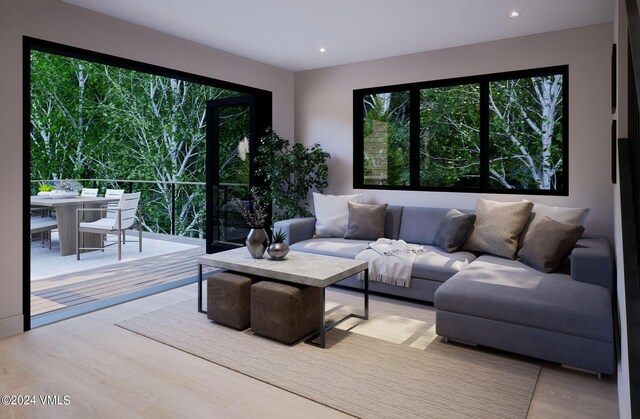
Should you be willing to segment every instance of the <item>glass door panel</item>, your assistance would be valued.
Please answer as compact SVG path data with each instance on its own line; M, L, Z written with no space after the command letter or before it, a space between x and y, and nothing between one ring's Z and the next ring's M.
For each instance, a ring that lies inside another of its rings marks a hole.
M236 198L242 206L248 207L250 200L250 190L253 185L253 178L251 174L252 158L250 150L254 148L251 144L255 140L253 98L245 96L211 101L207 102L207 252L209 253L244 245L249 229L234 204Z

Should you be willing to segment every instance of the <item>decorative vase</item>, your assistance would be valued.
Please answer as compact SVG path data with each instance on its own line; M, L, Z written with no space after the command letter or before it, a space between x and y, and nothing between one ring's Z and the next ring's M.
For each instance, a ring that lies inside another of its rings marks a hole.
M283 260L289 252L289 246L285 243L273 243L269 246L267 251L271 259L278 260Z
M258 259L262 258L269 245L269 237L265 229L261 228L262 229L251 229L248 235L245 243L249 252L253 258Z

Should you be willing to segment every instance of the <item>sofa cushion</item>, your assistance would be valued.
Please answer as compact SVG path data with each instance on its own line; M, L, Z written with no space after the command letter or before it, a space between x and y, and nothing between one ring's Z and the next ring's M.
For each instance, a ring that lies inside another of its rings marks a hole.
M402 214L402 219L398 238L410 243L432 245L436 231L441 221L450 208L407 207L404 207Z
M348 258L355 258L355 256L365 250L365 249L371 241L369 240L355 240L340 238L314 238L295 243L289 247L293 250L325 255Z
M384 232L387 204L361 204L348 202L348 225L343 238L348 239L370 240L374 241L384 236Z
M435 246L424 246L426 252L417 254L412 269L412 277L443 282L447 280L460 271L466 268L476 257L473 253L461 251L453 253L448 253Z
M475 214L465 214L456 209L450 209L445 215L439 225L435 234L434 241L434 245L449 253L455 252L462 247L468 238L472 231L476 216Z
M525 264L547 273L555 271L567 257L568 253L575 245L584 232L584 227L580 225L563 224L553 220L545 215L544 219L535 224L530 231L524 244L518 255Z
M417 254L412 269L412 277L443 282L466 267L475 259L475 254L462 251L449 254L442 250L434 246L425 246L425 252ZM315 238L295 243L289 247L293 250L339 257L350 258L355 258L355 256L365 250L368 245L371 241L365 240L355 240L339 238Z
M474 261L465 269L448 280L436 291L434 304L437 310L441 310L530 327L609 342L613 339L611 296L606 288L573 280L570 276L556 273L546 274L525 265L520 262L487 255L483 255Z
M590 208L552 206L535 202L529 219L520 236L520 241L519 246L522 247L528 235L528 232L539 222L545 217L548 217L553 220L564 224L579 225L584 226L586 219L590 212Z
M343 237L347 227L348 221L348 209L347 202L360 202L362 194L344 195L325 195L313 192L314 204L314 208L316 220L316 228L315 235L318 237Z
M402 206L397 206L389 205L387 208L385 218L384 236L385 238L397 240L399 236L401 221L402 220L403 208Z
M484 252L508 258L515 259L518 248L518 242L519 236L528 220L533 206L533 202L502 202L483 199L478 199L476 210L476 218L473 231L463 248L469 251Z

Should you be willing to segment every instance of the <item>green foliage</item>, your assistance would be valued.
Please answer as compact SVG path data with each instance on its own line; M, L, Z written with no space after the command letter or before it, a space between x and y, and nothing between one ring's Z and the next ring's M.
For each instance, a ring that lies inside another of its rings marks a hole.
M408 91L395 92L369 95L364 100L364 129L365 147L364 160L365 184L392 185L409 185L410 139L410 95Z
M157 182L150 184L135 184L135 190L142 191L144 228L164 234L170 232L172 205L171 186L167 182L205 182L206 132L205 120L206 100L237 96L238 92L37 51L31 51L31 179L136 179ZM236 196L247 198L249 177L248 161L240 159L237 152L239 141L247 135L248 111L234 108L221 118L220 152L221 184L230 183L228 198ZM197 185L175 185L176 234L200 237L204 234L205 206L205 188ZM101 188L128 188L128 183L115 183L96 185Z
M562 132L562 75L517 79L490 83L491 103L493 111L490 118L490 168L492 172L492 186L499 187L534 189L555 189L562 188L562 178L555 175L561 172L563 167Z
M434 187L456 187L475 186L479 185L480 165L480 158L479 154L480 146L479 130L480 122L480 88L479 84L423 89L419 92L421 97L420 106L420 185Z
M274 215L274 220L311 216L306 200L309 191L314 190L322 192L327 185L328 168L327 164L330 154L322 150L318 143L308 148L299 143L291 143L278 135L275 131L269 129L261 139L256 160L257 173L265 178L267 185L259 190L260 195L272 201L276 208Z
M562 75L555 75L488 82L489 142L488 151L489 187L503 189L533 189L552 190L562 188L563 154L562 113ZM419 185L429 187L458 188L472 188L480 186L481 147L480 142L480 83L473 84L426 88L419 90L420 135L412 141L419 141L420 150ZM364 184L405 186L410 184L410 105L410 90L366 95L363 99L364 115L363 123L364 167Z
M286 232L285 232L280 229L273 235L273 243L284 243L285 239L286 241L287 236Z

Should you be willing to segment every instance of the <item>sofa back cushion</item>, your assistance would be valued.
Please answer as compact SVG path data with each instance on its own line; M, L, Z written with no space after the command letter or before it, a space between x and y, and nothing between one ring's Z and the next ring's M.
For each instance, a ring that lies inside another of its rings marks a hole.
M313 192L315 216L316 218L316 226L315 235L318 237L343 237L347 229L349 214L347 202L354 202L359 203L363 194L343 195L325 195Z
M410 243L429 245L433 245L435 234L441 221L450 208L411 207L404 207L402 214L402 219L398 238Z
M390 239L398 240L400 232L401 221L403 214L403 206L395 206L389 205L386 210L384 232L384 237Z

